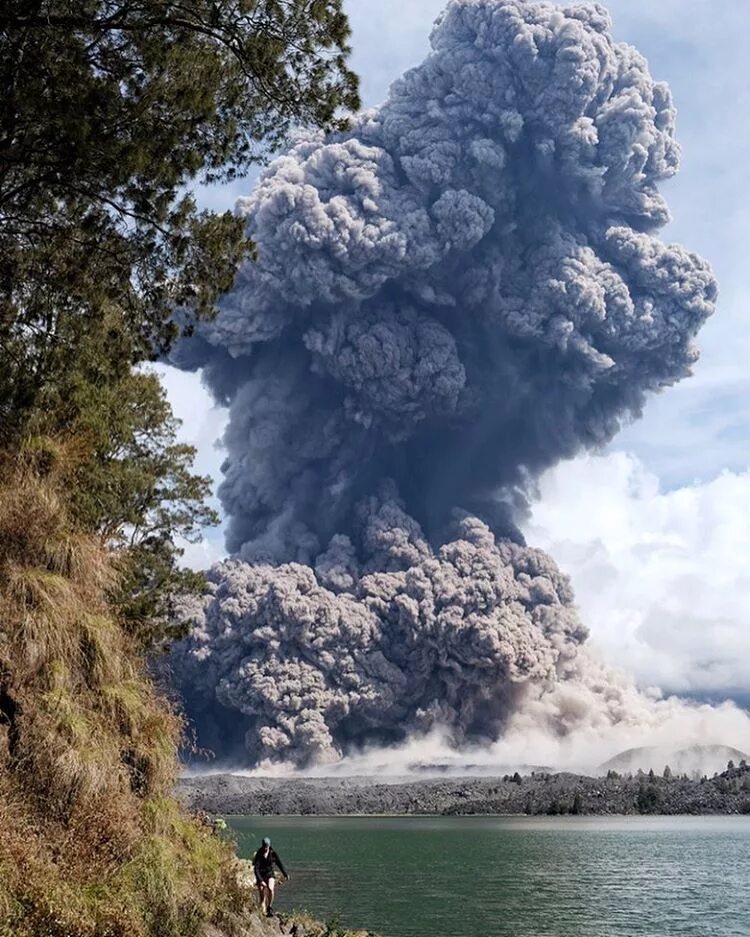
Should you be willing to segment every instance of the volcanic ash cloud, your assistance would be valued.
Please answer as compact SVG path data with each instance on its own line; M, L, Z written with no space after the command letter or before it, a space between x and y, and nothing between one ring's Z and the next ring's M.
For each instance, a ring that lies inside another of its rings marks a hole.
M657 184L676 172L675 113L667 86L653 81L640 54L611 38L608 14L598 5L559 7L525 0L453 0L435 26L428 58L395 82L384 105L359 116L346 134L305 136L266 170L253 194L239 203L260 258L242 269L217 318L176 351L180 366L200 369L217 399L231 406L220 495L229 518L228 545L235 557L210 571L211 595L182 609L197 627L175 654L174 667L202 737L223 755L238 745L248 765L266 758L303 763L334 758L365 743L388 743L441 726L457 744L498 739L519 713L543 713L555 733L626 719L632 692L590 660L569 584L547 556L524 545L512 518L537 474L558 461L610 441L624 420L638 416L647 396L687 375L696 356L691 340L715 306L716 286L708 265L694 254L656 239L669 214ZM586 701L572 707L553 702L570 697Z

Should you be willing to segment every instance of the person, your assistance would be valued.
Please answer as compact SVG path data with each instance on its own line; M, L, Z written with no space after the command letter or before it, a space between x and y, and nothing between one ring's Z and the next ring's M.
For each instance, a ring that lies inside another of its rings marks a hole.
M274 866L278 867L286 881L290 878L276 852L271 846L271 841L269 837L264 837L261 845L253 857L253 867L257 886L259 890L261 911L267 916L271 916L276 882L275 877Z

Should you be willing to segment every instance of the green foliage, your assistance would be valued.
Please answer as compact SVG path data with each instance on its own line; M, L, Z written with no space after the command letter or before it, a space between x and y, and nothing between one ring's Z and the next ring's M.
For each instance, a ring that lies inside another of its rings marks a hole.
M204 501L210 492L210 479L191 472L195 449L175 440L179 423L174 417L157 376L134 370L113 386L96 389L84 386L75 427L91 448L94 456L81 462L72 473L73 514L85 529L95 530L117 551L121 573L118 603L122 608L126 624L147 646L170 631L162 625L168 618L173 593L202 587L202 577L177 567L183 549L177 546L177 537L190 542L199 539L201 529L216 523L219 518Z
M342 110L358 106L357 81L346 65L349 29L339 0L180 0L7 0L0 11L0 422L6 436L17 429L43 389L79 351L76 338L114 308L129 337L128 355L137 362L168 346L177 331L172 318L175 307L191 311L184 319L212 314L216 297L230 286L238 263L253 252L240 220L229 213L200 212L185 187L194 180L217 181L235 179L282 141L293 124L302 121L330 130L343 125Z
M177 332L175 310L188 333L196 317L211 316L218 295L230 288L238 264L255 250L232 213L199 212L186 187L195 180L212 182L235 178L282 141L292 125L303 120L329 130L343 126L342 109L358 106L357 81L346 65L348 25L339 0L57 0L8 0L0 11L0 434L12 447L31 437L75 439L80 451L68 478L73 518L82 529L94 531L119 552L123 574L120 599L128 625L147 646L171 635L159 622L167 616L172 593L201 587L201 579L178 569L178 538L190 539L217 518L204 504L210 481L190 472L194 450L176 442L177 425L156 378L133 369L167 348Z
M217 522L216 513L204 502L210 491L210 479L191 472L195 449L175 440L179 426L156 375L130 365L130 338L116 312L111 310L99 320L77 326L75 342L80 352L38 394L36 409L28 415L27 428L38 451L37 457L51 458L49 438L73 438L75 451L58 470L64 476L72 521L80 530L94 532L117 553L120 570L115 600L123 612L125 625L147 647L175 635L168 623L171 598L177 592L202 588L203 578L179 567L178 537L189 542L199 538L201 529Z

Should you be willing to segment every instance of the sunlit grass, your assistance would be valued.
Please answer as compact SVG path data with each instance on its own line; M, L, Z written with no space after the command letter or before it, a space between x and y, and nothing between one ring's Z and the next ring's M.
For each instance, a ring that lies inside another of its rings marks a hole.
M66 458L64 447L36 441L0 472L0 937L193 937L205 922L222 920L228 933L234 913L248 900L238 887L232 847L182 811L169 794L177 771L181 720L151 682L140 656L107 600L117 575L107 544L77 531L66 512L65 494L56 484L55 465Z

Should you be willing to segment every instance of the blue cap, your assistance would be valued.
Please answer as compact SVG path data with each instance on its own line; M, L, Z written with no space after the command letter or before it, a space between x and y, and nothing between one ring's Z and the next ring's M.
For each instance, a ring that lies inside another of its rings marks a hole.
M270 837L264 837L262 841L262 842L264 846L269 846L271 845L271 841Z

